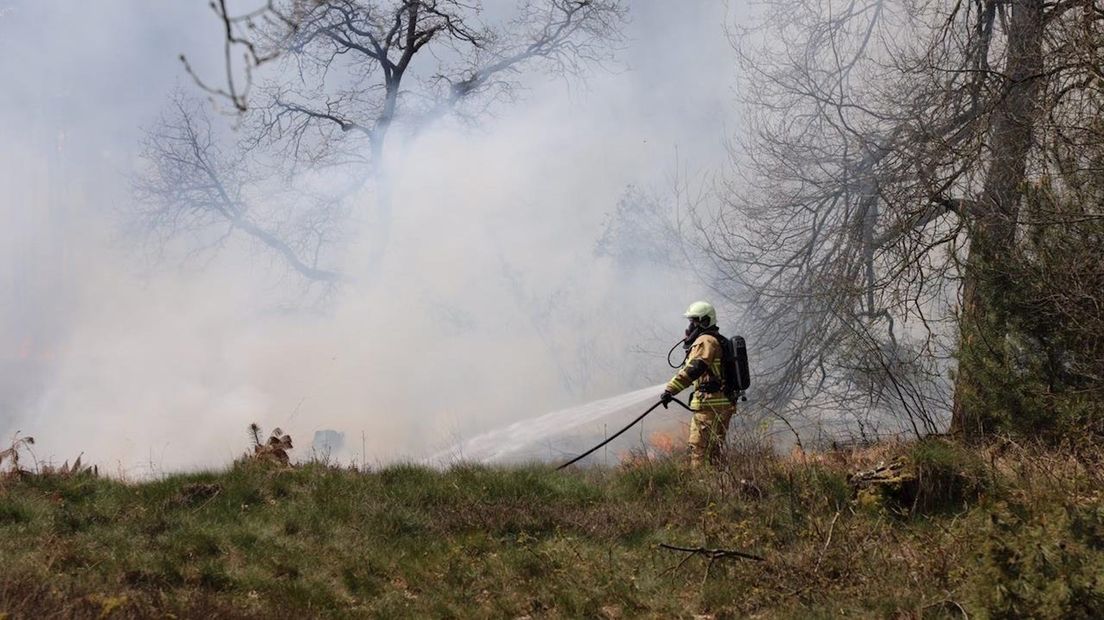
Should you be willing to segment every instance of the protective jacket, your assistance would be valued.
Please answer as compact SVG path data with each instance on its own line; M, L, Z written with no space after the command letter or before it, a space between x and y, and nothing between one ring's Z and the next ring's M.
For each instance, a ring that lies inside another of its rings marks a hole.
M694 390L690 404L692 411L700 411L704 408L728 407L732 404L722 391L721 375L721 345L717 338L718 331L714 328L703 332L696 337L691 346L684 364L666 386L667 391L676 394L693 384Z

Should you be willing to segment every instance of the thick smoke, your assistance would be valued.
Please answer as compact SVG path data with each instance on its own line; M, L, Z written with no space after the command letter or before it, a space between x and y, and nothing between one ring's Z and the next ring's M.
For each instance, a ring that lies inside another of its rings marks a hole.
M3 193L3 374L0 437L20 430L37 438L40 458L69 459L81 452L108 470L131 476L227 463L245 448L247 423L281 427L294 437L301 457L316 430L334 429L345 434L341 457L371 463L419 457L454 440L555 409L652 384L669 373L661 355L682 329L679 313L690 299L709 294L672 243L679 212L669 193L675 171L706 172L723 163L731 71L724 10L712 2L635 2L621 67L592 73L581 87L550 78L529 78L520 99L475 128L442 121L399 144L390 172L395 194L395 217L386 255L370 285L351 285L324 302L301 302L299 284L267 257L231 240L224 251L185 261L174 247L156 261L125 221L142 128L154 122L173 88L192 88L175 57L185 51L200 72L218 73L219 30L202 1L160 5L120 0L77 8L70 2L10 1L0 4L4 94L0 104L5 126L0 156ZM347 260L356 271L358 245L354 243Z

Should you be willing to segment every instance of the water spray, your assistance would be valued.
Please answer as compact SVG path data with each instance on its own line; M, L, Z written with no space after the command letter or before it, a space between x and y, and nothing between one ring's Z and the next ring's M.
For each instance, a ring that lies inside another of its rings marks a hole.
M673 402L692 412L691 408L680 400L672 397L667 401L661 399L654 404L624 427L614 434L592 448L569 461L556 468L557 472L575 463L588 456L609 443L628 430L661 405L665 405L665 402Z

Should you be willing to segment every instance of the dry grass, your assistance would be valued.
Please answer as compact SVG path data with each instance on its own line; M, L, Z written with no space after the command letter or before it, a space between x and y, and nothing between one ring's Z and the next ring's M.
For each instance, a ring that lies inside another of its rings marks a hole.
M1103 611L1104 508L1100 501L1099 450L1059 451L1002 442L975 453L941 441L874 446L824 454L775 455L754 440L733 443L725 466L709 474L686 469L676 448L669 456L635 459L621 467L556 473L546 466L499 468L460 464L442 473L408 464L361 472L314 463L290 468L270 458L249 458L225 472L188 475L134 485L87 477L25 477L0 488L0 551L6 562L0 577L0 613L24 616L93 617L318 617L834 617L840 615L869 617L1074 616ZM852 471L901 456L926 474L925 501L902 507L890 497L875 504L856 502L847 477ZM669 547L704 550L703 554L672 551Z
M28 436L20 437L18 432L11 441L10 446L0 452L0 482L28 476L71 477L77 476L94 477L99 475L98 466L82 463L83 453L75 458L71 465L67 459L61 466L50 463L40 463L34 457L31 447L35 442L33 437ZM22 458L22 463L26 463L29 456L33 464L33 468L28 468L21 464L21 453L27 453Z
M20 465L21 453L30 452L30 446L34 446L34 438L29 436L20 437L18 431L13 437L9 447L0 451L0 474L17 475L27 472Z
M261 440L262 434L261 427L255 423L251 423L248 428L250 438L253 444L253 452L243 455L242 460L266 461L280 464L286 466L290 465L290 457L288 453L293 447L291 436L286 434L277 426L266 441Z

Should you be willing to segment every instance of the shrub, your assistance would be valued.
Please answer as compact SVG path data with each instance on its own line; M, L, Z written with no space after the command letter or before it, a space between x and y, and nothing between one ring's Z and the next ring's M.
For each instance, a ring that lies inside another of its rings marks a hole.
M976 499L990 486L991 477L987 467L975 451L958 444L939 438L929 438L917 442L910 450L909 456L915 469L916 483L914 505L916 512L927 513L944 510L960 510L963 505Z
M1089 506L1066 505L1040 510L1038 506L1030 507L1001 505L992 513L984 535L986 539L972 583L977 604L995 618L1098 618L1104 615L1104 506L1096 502Z
M978 324L962 325L967 334L959 357L960 365L974 368L980 380L970 389L957 394L988 431L1055 441L1077 434L1104 435L1104 314L1100 309L1101 292L1104 288L1104 261L1099 260L1104 248L1104 178L1095 171L1067 172L1055 180L1043 179L1025 189L1025 224L1021 241L1011 253L993 264L979 265L979 293L985 297L990 311Z

